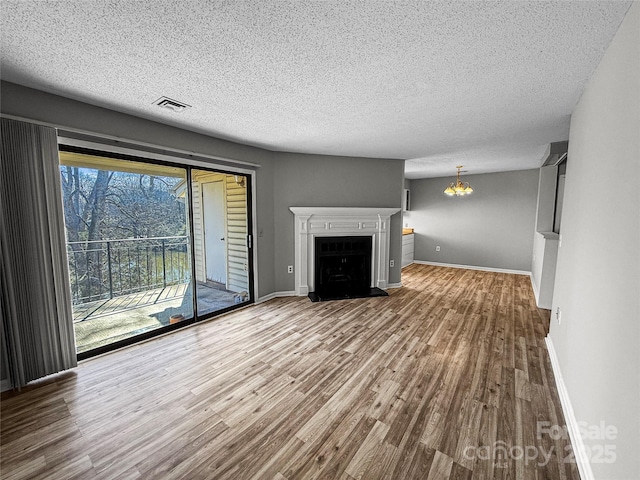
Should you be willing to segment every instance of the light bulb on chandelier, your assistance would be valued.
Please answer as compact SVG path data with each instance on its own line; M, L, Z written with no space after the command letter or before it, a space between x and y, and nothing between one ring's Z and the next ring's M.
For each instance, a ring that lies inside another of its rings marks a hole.
M449 196L462 196L471 194L474 191L468 182L463 183L460 179L461 170L464 166L456 166L457 170L457 176L455 182L451 182L449 186L444 190L444 193Z

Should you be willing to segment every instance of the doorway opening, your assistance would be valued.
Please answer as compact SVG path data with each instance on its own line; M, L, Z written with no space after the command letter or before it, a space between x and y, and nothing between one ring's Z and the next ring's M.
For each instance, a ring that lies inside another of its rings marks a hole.
M252 301L250 249L251 238L249 226L250 205L249 196L249 178L241 175L198 169L191 169L191 189L193 225L194 235L193 240L195 265L194 269L197 288L196 304L199 315L204 315Z

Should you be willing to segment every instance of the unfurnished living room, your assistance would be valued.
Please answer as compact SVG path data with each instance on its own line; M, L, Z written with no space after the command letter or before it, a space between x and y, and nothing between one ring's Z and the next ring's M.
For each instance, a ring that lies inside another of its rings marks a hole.
M0 310L1 330L0 477L4 479L537 479L640 479L640 12L638 1L337 1L1 0Z

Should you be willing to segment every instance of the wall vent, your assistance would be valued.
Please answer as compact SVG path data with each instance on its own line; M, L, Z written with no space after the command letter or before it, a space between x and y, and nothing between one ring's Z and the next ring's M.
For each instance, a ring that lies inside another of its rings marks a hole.
M152 104L171 110L175 112L183 112L186 108L190 108L191 106L187 104L171 99L167 97L161 97Z

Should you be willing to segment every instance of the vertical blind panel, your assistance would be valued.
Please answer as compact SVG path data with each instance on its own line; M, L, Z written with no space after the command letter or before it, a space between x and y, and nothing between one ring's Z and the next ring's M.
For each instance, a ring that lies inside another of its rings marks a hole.
M2 290L3 322L10 374L14 387L19 387L34 379L72 367L77 364L68 277L56 131L52 128L2 118L2 153L0 182L2 193Z

